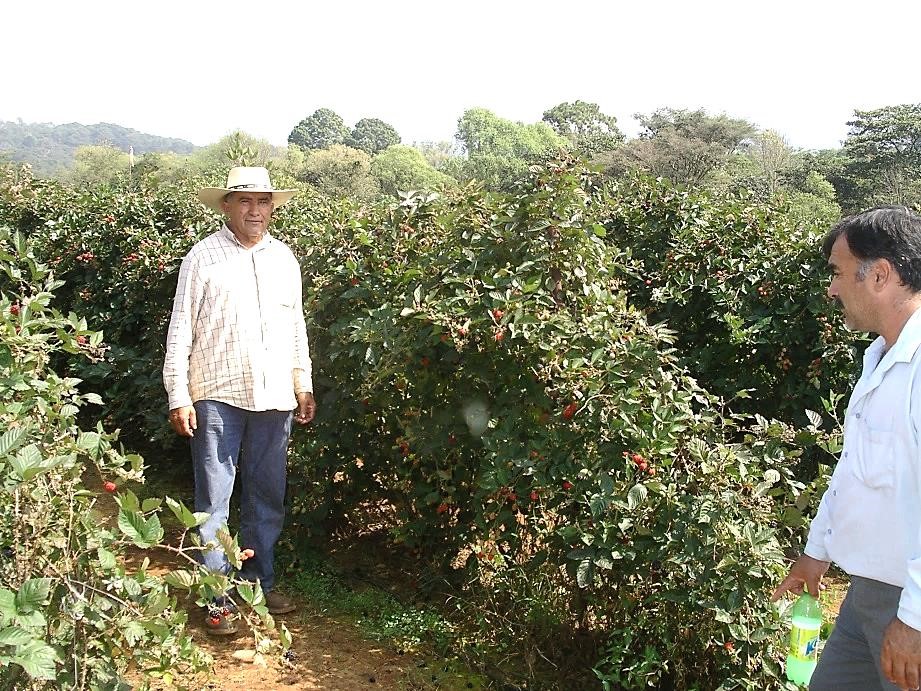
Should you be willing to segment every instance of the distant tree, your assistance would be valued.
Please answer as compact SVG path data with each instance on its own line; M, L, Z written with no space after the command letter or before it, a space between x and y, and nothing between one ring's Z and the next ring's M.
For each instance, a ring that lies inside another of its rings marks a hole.
M746 195L749 199L778 208L784 208L790 217L807 226L830 227L840 218L841 209L836 199L835 189L820 172L804 166L804 152L794 151L777 131L767 130L752 136L750 143L739 152L730 155L724 163L709 173L701 184L717 192L730 192Z
M785 187L789 173L794 169L794 153L781 134L772 130L765 130L754 135L747 146L740 151L729 155L724 163L707 176L706 185L713 188L732 189L746 188L759 194L765 201L780 189Z
M911 204L921 202L921 104L903 104L867 111L855 110L855 118L847 124L850 129L843 146L843 154L846 160L845 173L854 184L857 193L855 201L862 207L884 203Z
M272 161L272 183L278 187L292 187L306 175L304 167L307 159L313 152L307 151L297 146L289 146L284 149L284 157Z
M746 153L749 158L753 160L765 182L770 193L774 192L782 185L784 174L791 168L793 161L793 152L786 140L781 134L773 130L765 130L756 135Z
M310 151L305 158L300 179L309 183L321 193L333 197L346 197L361 201L371 200L380 194L380 184L370 173L371 157L366 152L339 144L324 149Z
M616 117L603 114L597 104L578 100L572 103L564 102L544 112L542 120L547 123L560 135L569 139L575 150L584 155L589 156L614 149L624 141L625 137L618 127Z
M253 165L269 167L275 172L277 166L286 160L289 147L277 147L266 140L257 138L242 131L237 130L223 137L219 141L199 149L189 155L183 155L150 153L139 156L134 167L135 177L143 177L150 186L166 183L178 183L192 177L201 176L218 181L226 178L227 169L234 165ZM273 174L273 183L277 176Z
M396 129L382 120L374 118L363 118L356 123L345 143L353 148L363 150L373 156L391 146L399 144L401 139Z
M842 209L837 200L835 189L829 181L816 171L809 171L800 188L787 187L785 192L789 202L791 216L820 227L830 227L841 218Z
M288 136L288 143L297 145L305 149L325 149L337 144L343 144L346 140L350 133L343 120L339 115L330 109L320 108L297 124Z
M569 141L557 134L547 123L541 122L529 125L500 118L487 109L475 108L466 111L459 120L456 137L467 153L467 159L457 166L455 176L465 179L478 179L491 188L501 188L506 186L524 173L529 163L558 150L569 148Z
M847 173L847 158L841 149L825 149L821 150L796 152L791 166L785 174L785 182L790 188L807 191L810 185L808 179L811 173L816 173L819 177L832 185L835 192L835 198L844 212L854 211L859 205L860 191L856 182Z
M242 131L238 130L226 135L216 142L196 151L191 157L192 167L201 172L226 171L230 166L239 165L267 166L271 167L273 162L285 158L285 148L272 145L269 141L252 136Z
M127 177L129 165L129 154L109 145L89 145L79 147L75 150L73 164L63 177L66 181L78 186L97 186L105 184L114 184L117 180Z
M666 177L677 183L696 186L710 173L726 162L732 154L741 151L757 132L756 127L747 121L728 117L724 114L713 116L701 109L694 111L664 108L647 115L635 114L643 129L638 138L630 141L610 160L614 169L638 167L656 176Z
M176 184L203 172L195 167L191 156L168 153L161 153L149 152L138 157L133 168L133 174L137 180L144 179L148 186L155 187L161 184L171 183Z
M427 162L431 167L437 170L442 170L448 165L450 161L460 158L456 143L445 141L439 141L437 142L417 142L412 146L420 151Z
M395 197L399 191L420 190L430 190L441 185L449 185L456 182L453 178L431 167L421 152L411 146L394 145L383 151L372 159L370 170L380 183L382 192Z

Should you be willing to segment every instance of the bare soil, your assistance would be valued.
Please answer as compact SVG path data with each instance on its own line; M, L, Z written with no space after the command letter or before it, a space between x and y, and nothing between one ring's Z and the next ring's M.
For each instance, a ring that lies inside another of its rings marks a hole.
M323 689L347 691L375 689L399 689L422 688L409 680L414 666L412 661L383 646L368 641L351 625L326 616L301 610L279 619L284 621L294 637L292 648L294 655L292 663L268 657L264 665L236 660L232 654L253 644L244 632L229 640L217 640L206 633L199 621L192 629L193 639L214 657L215 663L211 679L183 680L185 684L194 688L228 691L246 691L268 689Z
M275 689L324 689L332 691L383 690L405 691L438 688L425 682L421 670L427 666L425 661L415 656L366 639L352 622L340 620L318 611L293 594L289 594L300 606L295 612L275 617L276 622L285 624L293 636L290 660L281 659L276 655L268 655L252 661L253 638L244 626L235 636L219 637L210 635L205 629L203 612L190 599L185 605L189 614L189 632L195 641L214 658L214 665L211 673L188 677L176 676L173 682L194 690L259 691ZM150 574L161 575L181 565L173 554L158 549L129 555L129 563L140 562L145 556L151 559ZM239 660L234 653L245 658Z

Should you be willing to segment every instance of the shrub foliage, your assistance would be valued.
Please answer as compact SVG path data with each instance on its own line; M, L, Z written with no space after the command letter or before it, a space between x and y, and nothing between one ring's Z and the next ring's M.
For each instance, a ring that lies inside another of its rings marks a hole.
M292 444L289 526L285 539L294 560L307 539L363 516L368 507L386 507L393 547L411 549L473 601L492 603L490 613L478 617L483 637L495 638L500 609L532 603L514 628L584 634L596 656L572 677L588 674L607 688L782 688L782 620L766 598L784 568L783 550L798 541L816 486L816 462L827 463L836 437L822 422L835 417L853 364L852 345L824 300L819 229L797 226L782 209L767 208L739 194L697 193L641 176L608 183L576 162L559 161L536 167L506 195L491 194L474 184L440 194L410 193L393 204L362 208L304 193L279 211L275 228L301 259L319 408L315 424ZM0 191L0 214L30 236L37 252L66 282L59 295L70 306L106 327L96 359L71 367L106 396L105 419L139 445L171 444L159 379L164 334L179 261L194 241L217 227L218 219L192 201L195 184L149 190L98 189L86 194L10 172Z

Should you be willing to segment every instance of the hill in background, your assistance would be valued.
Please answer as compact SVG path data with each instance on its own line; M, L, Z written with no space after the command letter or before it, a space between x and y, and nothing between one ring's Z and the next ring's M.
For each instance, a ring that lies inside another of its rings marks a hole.
M188 154L197 148L188 141L151 135L110 123L99 123L91 125L72 123L57 125L49 123L29 123L2 121L0 125L0 160L6 159L31 164L38 175L51 175L69 166L72 162L75 150L80 146L106 144L127 152L132 146L136 155L150 152Z

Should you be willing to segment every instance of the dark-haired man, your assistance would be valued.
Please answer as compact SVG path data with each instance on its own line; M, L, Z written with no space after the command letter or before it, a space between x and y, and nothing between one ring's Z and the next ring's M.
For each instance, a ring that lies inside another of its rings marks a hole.
M224 226L195 245L182 261L167 339L163 378L169 401L169 421L177 433L190 438L195 482L195 509L211 516L199 529L203 542L214 543L219 529L226 523L236 475L240 475L240 545L251 552L239 576L261 582L269 612L279 615L294 610L294 603L275 590L274 548L283 526L286 476L286 454L292 420L304 425L314 417L310 359L302 303L302 282L298 263L288 247L268 233L273 210L290 199L295 191L274 189L265 167L237 167L230 169L226 186L198 190L201 203L224 214ZM237 631L232 610L215 607L205 621L210 634L229 635ZM205 567L224 574L230 570L227 557L219 547L201 555Z
M827 294L841 305L848 328L879 334L864 353L862 373L851 396L844 423L844 445L829 486L812 523L804 552L773 594L775 600L787 591L801 592L804 586L817 597L822 579L832 560L851 576L851 584L833 632L827 642L809 687L813 691L854 691L918 689L921 678L921 347L921 217L903 207L881 207L844 219L825 237L824 250L833 276Z

